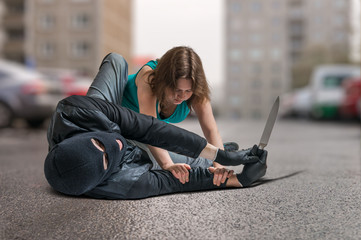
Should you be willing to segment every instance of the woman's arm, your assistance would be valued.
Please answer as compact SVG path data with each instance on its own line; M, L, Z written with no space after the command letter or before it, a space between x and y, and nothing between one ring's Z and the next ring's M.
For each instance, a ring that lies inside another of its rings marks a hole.
M149 75L151 72L151 68L148 66L144 66L138 74L135 82L137 86L137 91L139 107L139 112L146 115L152 116L157 119L157 115L156 108L157 100L153 93L149 84ZM161 168L172 172L173 175L183 183L188 182L189 177L188 177L190 166L186 164L174 164L169 154L166 150L148 145L149 149L160 166Z
M206 101L206 102L192 105L197 116L204 135L208 142L215 146L220 147L218 148L223 149L223 142L219 132L218 129L213 113L212 109L211 104L209 101Z
M223 144L223 142L218 129L213 113L212 109L211 104L209 101L205 101L207 102L196 104L194 104L193 108L197 116L204 135L207 141L208 142L213 145L221 149L224 149ZM221 167L223 166L219 164L215 162L214 161L214 166L217 167Z

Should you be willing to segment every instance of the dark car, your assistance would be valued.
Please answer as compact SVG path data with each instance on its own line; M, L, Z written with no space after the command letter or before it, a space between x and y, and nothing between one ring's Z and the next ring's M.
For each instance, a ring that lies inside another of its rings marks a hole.
M39 126L48 118L52 115L58 101L64 97L64 96L59 87L54 84L50 84L43 75L35 71L27 69L22 65L0 59L0 127L5 127L10 126L15 118L24 119L30 126L35 127Z
M339 110L342 117L350 119L351 118L360 118L360 112L359 105L361 97L361 78L355 78L351 79L348 79L348 80L344 82L343 87L345 94L343 99Z

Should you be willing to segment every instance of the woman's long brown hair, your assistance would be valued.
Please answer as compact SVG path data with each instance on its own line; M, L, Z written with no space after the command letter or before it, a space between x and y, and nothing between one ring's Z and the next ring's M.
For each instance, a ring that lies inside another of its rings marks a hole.
M175 47L169 50L158 60L158 64L156 68L149 76L149 83L152 91L160 103L162 103L164 99L164 90L168 87L174 91L176 88L176 81L180 78L190 79L192 82L192 88L193 94L191 98L187 101L187 105L191 108L193 104L202 103L206 100L210 100L210 92L208 83L206 79L201 60L199 56L191 48L183 46Z

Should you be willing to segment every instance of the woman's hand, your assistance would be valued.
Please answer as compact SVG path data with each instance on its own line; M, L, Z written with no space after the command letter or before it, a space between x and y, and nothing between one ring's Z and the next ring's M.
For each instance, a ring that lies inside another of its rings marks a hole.
M175 178L176 178L183 184L185 184L187 182L189 182L189 171L187 171L191 169L191 167L187 164L180 163L178 164L173 164L164 168L164 170L167 170L171 172Z
M213 183L214 185L219 186L226 181L226 179L231 177L235 171L224 168L220 168L208 167L209 171L214 174Z

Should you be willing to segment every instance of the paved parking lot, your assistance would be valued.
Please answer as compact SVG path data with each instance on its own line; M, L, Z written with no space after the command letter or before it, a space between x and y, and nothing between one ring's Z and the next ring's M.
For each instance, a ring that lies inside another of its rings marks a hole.
M47 152L46 129L31 130L20 127L0 130L0 217L0 239L361 239L361 170L360 147L360 125L355 123L347 123L292 121L279 120L276 124L268 147L269 155L268 171L264 179L251 188L175 194L134 201L102 200L69 197L55 193L48 185L43 174L43 162ZM243 147L249 147L259 141L265 121L241 121L219 120L218 124L224 141L236 141ZM180 126L201 133L197 122L187 121ZM241 167L234 170L240 171Z

